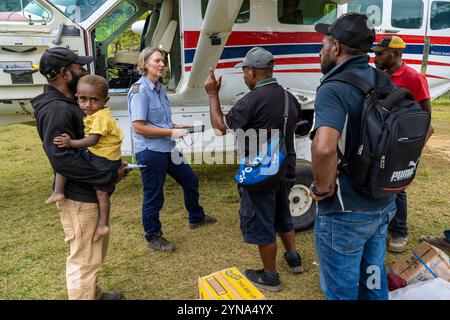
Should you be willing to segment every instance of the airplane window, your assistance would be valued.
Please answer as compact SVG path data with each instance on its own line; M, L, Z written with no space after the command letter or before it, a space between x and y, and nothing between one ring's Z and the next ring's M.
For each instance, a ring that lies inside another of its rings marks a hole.
M371 21L374 26L380 26L382 22L383 4L383 0L355 0L348 4L348 12L354 12L359 13L366 14Z
M16 22L39 21L45 23L51 20L53 15L45 9L39 4L35 1L31 0L3 0L0 4L0 21L12 21Z
M283 24L306 25L312 25L320 22L323 23L332 23L336 18L336 4L330 1L317 1L293 0L277 0L278 12L278 21Z
M106 0L47 0L54 5L63 12L65 16L66 16L70 19L75 22L80 22L84 21L90 17L98 8L106 2Z
M249 21L250 17L250 0L244 0L241 7L237 17L235 21L235 23L246 23ZM202 18L206 17L205 16L206 10L209 0L202 0L201 2Z
M431 18L430 25L432 30L439 30L443 29L450 28L450 3L446 2L438 1L432 3L431 12Z
M422 0L393 0L392 5L392 17L391 22L393 27L409 29L416 29L421 28L423 20L423 16L424 6Z
M136 12L137 8L132 4L127 1L122 3L107 16L95 29L95 37L96 41L103 41L107 39L111 35L121 26Z

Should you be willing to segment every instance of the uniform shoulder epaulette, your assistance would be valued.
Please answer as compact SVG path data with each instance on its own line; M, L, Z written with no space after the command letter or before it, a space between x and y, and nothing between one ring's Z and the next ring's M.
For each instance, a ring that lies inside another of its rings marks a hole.
M139 91L139 89L140 83L135 83L137 84L133 84L131 88L131 91L134 93L138 93Z

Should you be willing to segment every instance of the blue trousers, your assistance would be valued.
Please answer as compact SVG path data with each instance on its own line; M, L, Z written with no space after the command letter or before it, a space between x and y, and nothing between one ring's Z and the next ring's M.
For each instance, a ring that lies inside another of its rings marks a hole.
M161 224L159 218L159 214L164 202L164 196L163 189L167 173L183 188L185 206L189 214L189 223L196 223L204 220L204 210L199 204L199 192L198 194L199 183L198 178L188 163L174 164L171 158L171 153L164 153L148 150L144 150L135 154L139 165L146 165L146 167L140 168L143 188L143 195L142 218L146 239L150 240L153 235L161 230Z
M386 240L389 222L395 214L396 206L392 204L378 211L362 212L338 212L316 216L315 227L315 242L319 263L321 288L327 300L379 300L388 299L387 276L384 262L386 249Z

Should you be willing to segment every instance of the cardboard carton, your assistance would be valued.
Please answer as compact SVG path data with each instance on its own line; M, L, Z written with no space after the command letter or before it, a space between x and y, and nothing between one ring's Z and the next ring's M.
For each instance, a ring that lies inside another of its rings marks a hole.
M425 242L423 242L416 246L413 253L409 256L403 258L391 266L391 271L405 280L408 285L418 282L439 277L450 282L450 264L449 257L439 249Z
M222 270L206 276L200 277L198 281L199 297L200 300L243 300L264 299L264 296L237 268L233 267L231 268Z

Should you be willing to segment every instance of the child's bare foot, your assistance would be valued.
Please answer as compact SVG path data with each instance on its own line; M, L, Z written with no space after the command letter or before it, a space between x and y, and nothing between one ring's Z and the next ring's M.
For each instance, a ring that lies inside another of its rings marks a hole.
M108 226L104 225L98 225L96 231L94 235L93 241L95 242L97 241L104 236L108 234L110 230Z
M63 201L65 198L64 194L62 193L53 193L44 203L48 205L53 204L59 201Z

